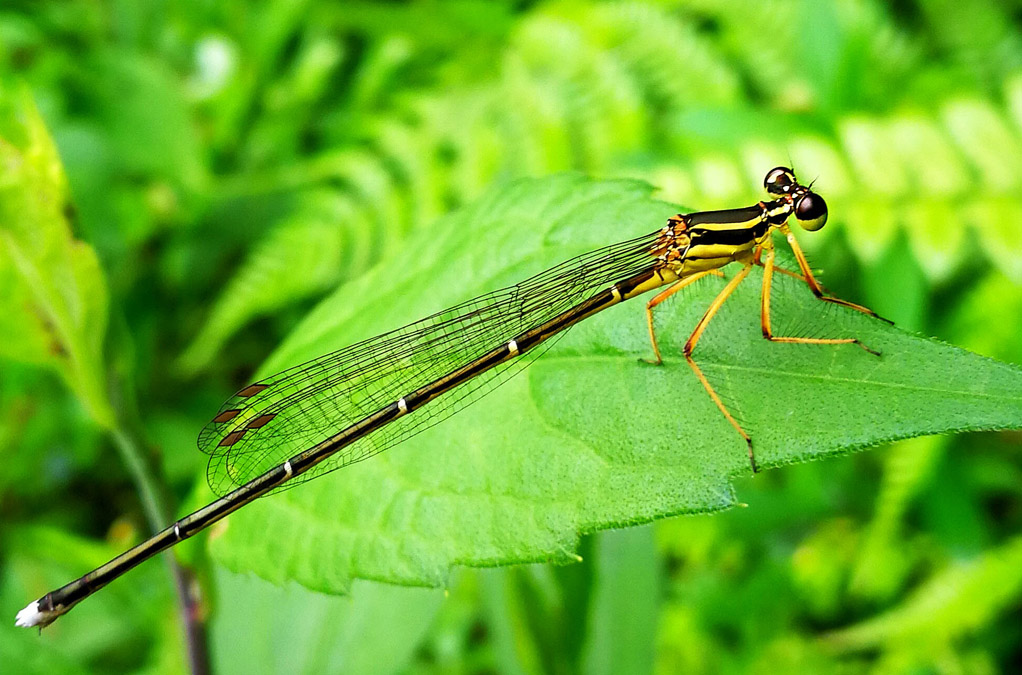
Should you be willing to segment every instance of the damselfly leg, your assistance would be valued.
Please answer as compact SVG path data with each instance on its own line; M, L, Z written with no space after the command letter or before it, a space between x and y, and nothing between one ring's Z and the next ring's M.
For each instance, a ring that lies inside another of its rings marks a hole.
M727 420L746 442L749 460L754 473L758 471L751 437L726 406L692 356L699 339L716 313L756 265L764 268L761 292L761 326L763 337L772 342L801 344L832 345L853 344L876 356L880 356L880 352L870 348L857 338L821 338L782 336L774 335L771 324L771 308L770 303L773 272L777 272L804 281L816 298L856 310L873 317L880 318L868 308L834 297L826 293L813 276L804 254L787 226L782 226L781 230L785 233L803 274L800 274L775 266L775 252L772 240L767 238L757 245L750 261L728 282L711 303L684 345L683 352L687 362L712 400ZM662 360L655 332L653 309L684 287L717 270L707 270L682 279L650 300L647 305L647 321L655 358L649 363L660 364Z
M764 269L761 296L761 327L763 336L772 342L787 343L829 345L854 344L877 357L880 353L868 347L857 338L822 338L778 336L773 333L771 325L770 308L772 274L775 269L774 263L775 253L772 245L767 245L760 250L766 253L762 265ZM871 311L861 307L830 296L814 293L817 298L862 311L875 316ZM813 285L808 282L813 276L807 276L807 285L812 289Z
M786 225L780 228L785 235L789 245L796 258L802 274L802 278L816 297L821 300L853 309L872 317L880 319L892 325L889 320L885 319L866 307L829 295L818 282L813 275L805 255L794 235Z
M747 277L753 266L750 262L744 266L727 284L711 303L686 342L683 349L684 357L713 401L728 421L746 441L749 460L754 474L758 471L752 444L752 439L737 420L733 416L725 405L693 358L692 354L703 332L716 313L741 282Z
M655 332L653 309L673 295L687 286L711 274L720 277L724 276L720 270L715 269L701 272L680 280L655 296L647 304L646 309L648 328L655 359L643 359L648 363L656 365L662 364L662 358Z

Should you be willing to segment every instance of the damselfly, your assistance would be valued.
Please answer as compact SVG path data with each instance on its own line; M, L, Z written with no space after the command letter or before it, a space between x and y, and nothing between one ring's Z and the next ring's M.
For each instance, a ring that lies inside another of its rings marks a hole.
M17 626L44 626L134 566L202 530L264 494L285 489L377 454L451 415L524 368L543 351L540 346L578 322L623 301L667 285L645 307L655 363L662 361L653 324L653 309L677 291L734 261L742 266L710 304L683 347L685 359L717 407L746 442L752 471L757 471L752 440L715 391L691 355L709 322L754 266L763 266L761 325L764 337L775 342L840 345L852 343L875 354L855 338L780 337L772 332L770 316L771 278L775 271L803 280L817 298L875 316L866 308L827 295L815 279L787 223L791 215L808 232L822 228L828 216L826 202L808 186L799 185L791 168L777 167L766 175L764 185L771 199L744 208L676 215L657 231L574 258L511 287L495 291L405 326L289 369L245 387L228 400L199 435L199 448L209 455L208 480L219 499L185 517L102 566L30 604L16 616ZM785 234L801 272L775 268L774 230Z

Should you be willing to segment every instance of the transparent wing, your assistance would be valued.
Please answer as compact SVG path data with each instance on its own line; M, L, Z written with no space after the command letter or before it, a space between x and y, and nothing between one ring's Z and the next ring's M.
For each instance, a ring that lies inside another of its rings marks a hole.
M548 321L616 282L648 269L653 261L651 249L660 232L655 233L586 253L510 287L491 292L398 329L377 336L288 369L245 387L228 400L199 434L198 448L210 456L206 475L213 491L221 496L419 388L437 380L530 329ZM550 342L477 376L435 400L358 439L323 462L277 489L285 489L374 455L439 422L488 393L529 364L548 346Z

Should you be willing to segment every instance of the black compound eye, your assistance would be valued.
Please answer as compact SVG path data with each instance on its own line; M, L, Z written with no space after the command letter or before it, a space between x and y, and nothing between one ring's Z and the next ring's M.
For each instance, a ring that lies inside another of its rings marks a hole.
M820 196L812 192L807 192L799 198L795 206L794 214L801 227L808 231L815 231L821 229L827 221L828 209L825 200Z
M764 180L764 186L767 192L774 195L782 195L788 193L797 183L794 173L790 168L784 167L777 167L768 172Z

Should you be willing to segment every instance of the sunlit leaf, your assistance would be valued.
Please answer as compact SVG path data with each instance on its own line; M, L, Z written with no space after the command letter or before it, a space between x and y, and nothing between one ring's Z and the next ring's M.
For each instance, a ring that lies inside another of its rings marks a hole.
M26 324L25 331L34 330L37 343L41 324L48 334L50 361L73 389L97 422L104 426L112 425L113 415L105 390L102 347L106 329L108 297L104 278L95 254L89 246L74 238L67 217L67 186L56 150L27 92L18 88L5 87L0 94L0 242L3 249L0 264L8 263L18 276L12 299L22 298L21 306L13 308Z

